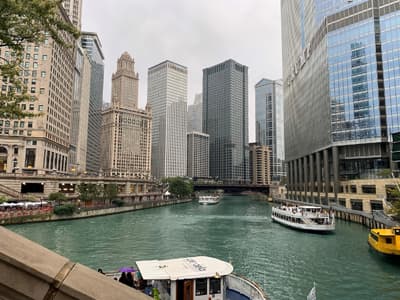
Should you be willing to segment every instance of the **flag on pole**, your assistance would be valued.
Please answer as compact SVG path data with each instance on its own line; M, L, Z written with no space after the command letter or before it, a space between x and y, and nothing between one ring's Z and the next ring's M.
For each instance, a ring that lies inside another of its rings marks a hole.
M316 300L316 290L315 283L314 281L314 285L313 287L310 291L307 297L307 300Z

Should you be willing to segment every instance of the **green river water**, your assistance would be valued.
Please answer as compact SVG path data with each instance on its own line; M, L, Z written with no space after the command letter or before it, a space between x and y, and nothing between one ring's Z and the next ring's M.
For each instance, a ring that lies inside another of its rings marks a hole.
M203 255L216 257L231 262L235 272L258 282L272 300L289 299L305 299L315 281L317 289L317 299L374 299L385 300L400 299L400 264L374 253L367 245L368 229L359 225L338 220L335 234L326 235L307 233L293 230L272 222L270 217L271 205L248 196L225 196L217 206L201 206L195 201L189 203L102 217L69 221L8 226L12 230L70 259L95 269L114 270L122 266L131 266L135 260L158 259Z

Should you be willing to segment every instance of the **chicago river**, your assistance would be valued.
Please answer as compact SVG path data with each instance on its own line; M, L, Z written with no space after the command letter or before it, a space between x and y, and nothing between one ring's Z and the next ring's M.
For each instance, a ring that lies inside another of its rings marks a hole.
M88 266L94 269L115 270L123 266L131 266L136 260L169 258L204 255L211 256L231 262L236 272L258 282L272 300L289 299L305 299L314 282L316 283L318 299L400 299L400 264L380 256L370 250L367 244L368 229L360 225L337 220L336 233L327 235L306 233L290 229L270 221L271 205L248 196L225 196L217 206L201 206L195 201L185 204L138 211L116 215L81 220L8 226L8 228L72 260Z

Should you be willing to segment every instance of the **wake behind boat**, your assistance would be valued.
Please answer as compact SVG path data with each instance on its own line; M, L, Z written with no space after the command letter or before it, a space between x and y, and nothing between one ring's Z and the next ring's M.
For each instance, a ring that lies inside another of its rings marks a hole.
M243 277L233 274L233 266L229 263L215 258L203 256L162 260L136 261L137 269L132 268L132 271L134 280L131 286L142 291L155 299L166 300L201 300L205 299L222 300L246 300L250 299L255 300L267 300L266 296L260 287L255 283ZM106 273L107 276L112 276L117 280L118 273Z
M283 205L279 207L273 207L271 216L272 220L292 228L298 229L306 231L325 232L331 232L335 230L335 221L334 214L324 210L320 207L316 206L285 206Z
M200 195L199 198L199 203L205 205L209 205L218 204L220 200L220 196L202 195Z

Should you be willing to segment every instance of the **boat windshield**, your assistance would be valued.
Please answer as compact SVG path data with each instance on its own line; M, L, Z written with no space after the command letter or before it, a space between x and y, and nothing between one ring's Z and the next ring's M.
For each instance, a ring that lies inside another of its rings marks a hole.
M396 228L395 230L394 228L395 235L400 235L400 228Z

